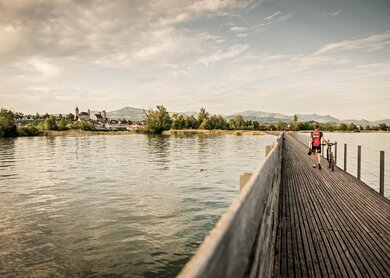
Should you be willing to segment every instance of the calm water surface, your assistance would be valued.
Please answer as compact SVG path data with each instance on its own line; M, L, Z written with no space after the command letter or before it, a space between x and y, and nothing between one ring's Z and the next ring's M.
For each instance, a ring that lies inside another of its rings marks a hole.
M275 137L269 136L159 136L132 135L128 136L49 137L0 139L0 277L15 276L90 277L107 275L111 277L170 277L176 275L195 251L206 234L210 231L238 193L239 175L245 172L254 171L264 159L264 146L275 141Z

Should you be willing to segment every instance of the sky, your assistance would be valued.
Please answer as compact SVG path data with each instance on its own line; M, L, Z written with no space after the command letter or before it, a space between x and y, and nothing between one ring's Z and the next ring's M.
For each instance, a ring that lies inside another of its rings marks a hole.
M88 109L112 111L123 107L152 108L162 103L170 111L197 111L204 106L210 113L230 114L250 110L294 114L329 114L340 119L359 119L378 120L390 118L390 0L258 0L114 0L0 0L0 107L27 113L68 113L74 111L77 104L82 112Z

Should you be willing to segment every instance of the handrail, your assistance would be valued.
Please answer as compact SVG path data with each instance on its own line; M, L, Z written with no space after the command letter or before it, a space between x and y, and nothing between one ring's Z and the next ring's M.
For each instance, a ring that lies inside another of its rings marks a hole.
M270 276L272 268L272 262L277 223L277 214L279 198L279 188L281 180L281 167L284 132L277 139L277 143L264 162L256 171L249 180L247 184L218 222L216 226L205 239L196 253L177 277L242 277L246 275L255 276Z

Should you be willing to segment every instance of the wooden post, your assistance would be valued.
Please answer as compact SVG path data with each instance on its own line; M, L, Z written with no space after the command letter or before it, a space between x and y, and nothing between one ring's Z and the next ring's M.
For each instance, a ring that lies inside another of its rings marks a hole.
M347 144L344 144L344 170L346 173L347 169Z
M384 151L380 151L380 195L383 196L384 196L384 177L385 157L385 153Z
M251 177L252 175L252 173L244 173L244 174L240 176L240 193L245 186Z
M335 166L337 166L337 141L335 141L335 151L334 156Z
M357 162L357 179L360 180L361 180L361 147L362 146L358 145L358 149Z

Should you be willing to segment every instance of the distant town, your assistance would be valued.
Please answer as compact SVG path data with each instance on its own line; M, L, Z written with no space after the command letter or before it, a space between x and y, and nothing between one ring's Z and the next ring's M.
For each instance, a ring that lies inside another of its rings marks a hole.
M35 114L37 115L24 115L16 120L16 124L20 127L26 126L32 123L38 124L40 123L44 123L47 118L53 117L56 122L55 124L60 127L63 125L61 121L66 124L67 127L72 128L72 125L76 125L81 122L88 123L89 129L97 131L135 131L141 128L145 125L145 121L134 121L123 119L109 119L105 110L95 113L91 113L91 109L87 109L87 111L82 111L81 112L77 105L73 113L65 115L58 114L60 115L55 116L47 114L43 115Z

